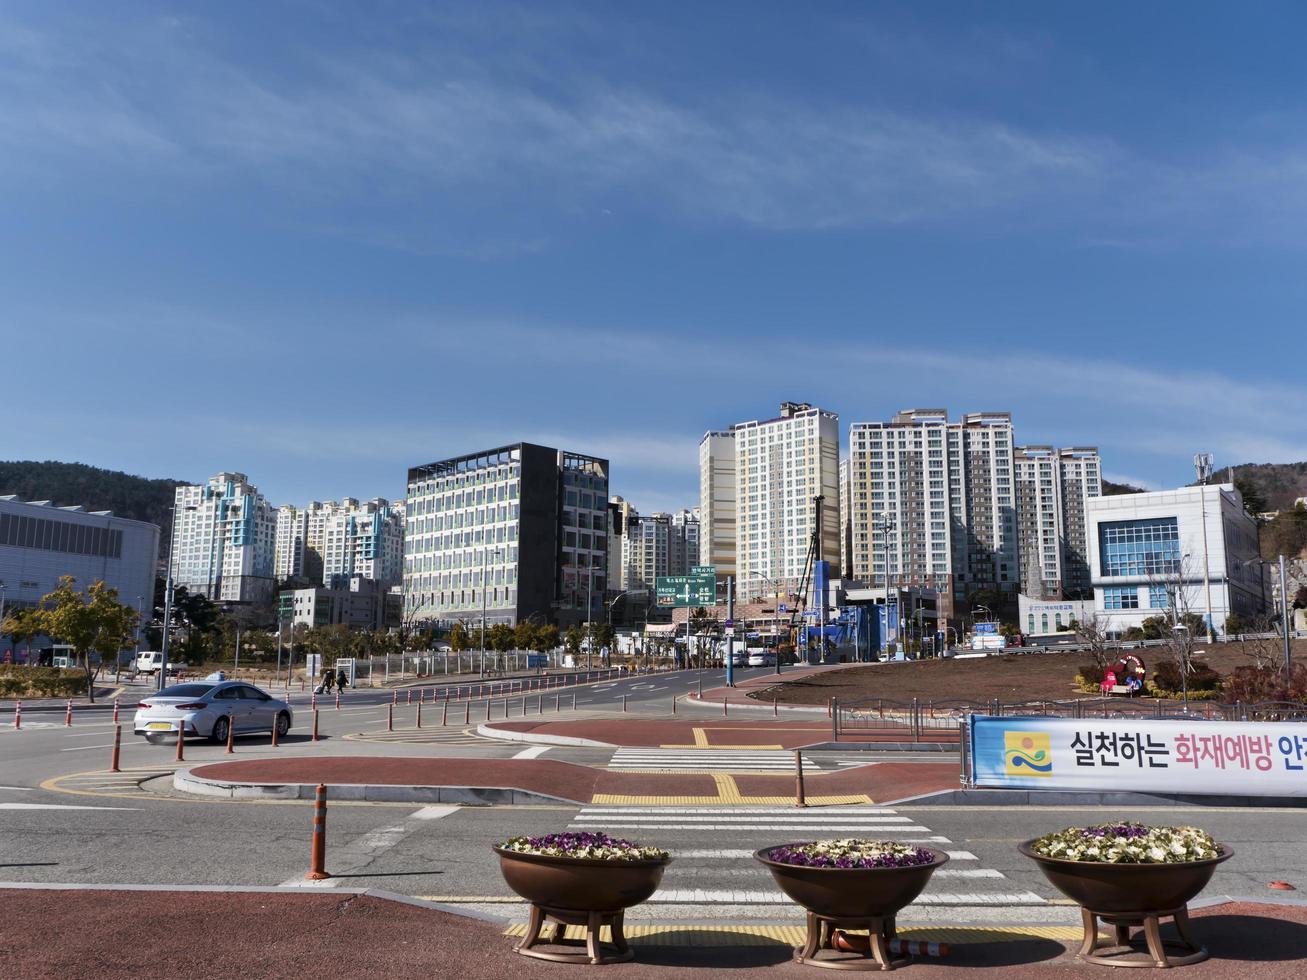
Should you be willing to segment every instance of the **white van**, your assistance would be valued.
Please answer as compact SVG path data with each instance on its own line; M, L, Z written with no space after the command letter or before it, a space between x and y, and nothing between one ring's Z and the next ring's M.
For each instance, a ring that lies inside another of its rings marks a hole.
M161 669L163 661L163 653L155 651L141 651L135 659L135 671L139 674L154 675Z

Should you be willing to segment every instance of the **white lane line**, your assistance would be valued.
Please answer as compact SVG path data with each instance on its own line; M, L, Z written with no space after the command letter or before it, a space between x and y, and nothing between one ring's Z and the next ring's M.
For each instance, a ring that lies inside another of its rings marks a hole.
M573 823L588 822L600 823L609 821L653 823L694 820L700 819L714 823L767 824L814 823L821 822L823 817L794 814L768 814L751 816L715 815L700 816L692 814L679 814L666 816L644 815L633 815L629 821L621 815L608 816L583 813L573 819ZM908 817L892 816L867 816L845 814L838 817L844 822L855 822L869 826L910 825L913 821ZM760 821L759 816L767 818Z
M1003 874L995 869L982 868L972 869L962 869L942 868L933 874L937 877L983 878L1006 878Z
M80 751L96 749L112 748L114 743L107 743L105 744L90 745L65 748L58 750L62 752L75 751Z
M448 805L446 806L429 806L421 808L410 815L410 819L427 820L439 819L449 815L458 811L461 807L454 805Z
M0 785L0 790L21 791L27 792L34 791L32 787L9 786L5 785Z
M24 803L18 803L2 802L0 806L0 810L113 810L134 811L140 808L71 805Z
M609 822L606 826L623 829L676 830L734 830L755 829L762 830L774 825L757 824L753 825L696 823L688 824L636 822ZM897 832L920 833L929 833L929 828L918 826L883 828L870 827L864 824L850 825L835 825L820 823L787 824L784 829L810 831L821 833L833 831L867 831L877 829L891 829Z
M729 814L758 814L772 816L794 815L794 808L760 807L714 807L706 806L684 807L598 807L586 806L581 812L585 814L606 814L619 816L647 814L696 815ZM895 815L896 810L866 806L844 807L823 807L812 807L813 813L825 816Z
M918 896L912 904L917 905L1048 905L1046 900L1032 892L1011 892L1007 893L928 893ZM696 889L659 889L649 900L654 903L667 903L671 904L692 903L700 904L709 903L734 904L739 902L741 893L737 891ZM744 901L753 904L784 904L793 901L781 892L757 891L750 890L743 893Z
M533 759L539 757L549 750L554 746L548 745L536 745L524 749L513 755L511 758L516 759Z
M956 860L978 860L977 856L971 852L963 850L951 850L946 852L951 859Z
M691 849L689 850L672 850L673 857L684 859L744 860L753 858L754 850L746 849ZM974 854L968 851L950 850L945 852L952 860L978 860ZM959 874L951 869L942 869L935 874L956 874L960 876L989 877L1002 876L997 872L990 873L988 869L983 869L985 873L977 875L967 875Z

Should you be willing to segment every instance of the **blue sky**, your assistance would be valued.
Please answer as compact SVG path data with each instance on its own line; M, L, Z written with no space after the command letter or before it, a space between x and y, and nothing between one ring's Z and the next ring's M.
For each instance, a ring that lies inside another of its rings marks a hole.
M1019 442L1100 445L1108 476L1160 487L1190 481L1193 452L1212 450L1219 464L1307 459L1307 393L1301 385L1307 180L1305 8L1295 3L711 3L115 3L11 1L0 8L0 322L4 389L0 457L72 459L147 475L199 479L225 468L245 471L273 501L402 494L407 466L526 438L611 457L614 489L648 511L697 501L697 441L706 429L773 415L780 399L806 400L840 412L843 428L913 406L1012 411Z

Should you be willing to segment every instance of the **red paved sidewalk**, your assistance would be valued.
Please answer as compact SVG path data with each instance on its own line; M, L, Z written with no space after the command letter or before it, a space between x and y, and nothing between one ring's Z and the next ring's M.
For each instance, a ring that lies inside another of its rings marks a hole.
M9 911L0 927L0 975L10 980L128 980L173 975L200 978L236 975L254 980L327 980L371 976L402 980L478 980L508 976L594 977L593 968L530 961L511 952L516 940L503 935L503 926L363 894L0 889L0 904ZM1253 904L1229 904L1195 912L1194 932L1214 952L1211 960L1184 968L1184 976L1202 980L1285 980L1307 976L1307 908ZM812 976L812 969L792 962L790 946L760 938L755 945L710 946L687 925L684 944L643 945L635 938L636 961L613 968L616 976L642 978L683 978L689 973L795 979ZM958 943L944 961L919 960L909 967L912 978L957 980L959 967L971 975L1018 980L1105 977L1104 968L1078 963L1063 943L1030 936L1002 942Z
M517 789L589 804L597 795L652 797L720 797L720 787L712 775L693 773L626 773L542 759L519 760L357 757L295 758L235 761L194 767L193 776L226 782L260 784L425 786ZM805 789L808 797L867 795L874 801L884 801L957 788L957 765L950 763L889 763L805 776ZM790 775L737 775L732 776L741 795L748 797L793 797L795 780Z
M588 719L567 721L515 721L493 722L487 728L546 736L581 738L616 746L652 747L663 746L718 748L749 746L769 746L789 749L831 742L831 724L820 718L805 720L773 720L769 717L646 720L639 718ZM842 739L849 742L910 741L910 731L905 726L887 726L881 729L866 731ZM943 729L923 732L923 741L956 745L958 732ZM708 744L700 744L695 731L702 732Z

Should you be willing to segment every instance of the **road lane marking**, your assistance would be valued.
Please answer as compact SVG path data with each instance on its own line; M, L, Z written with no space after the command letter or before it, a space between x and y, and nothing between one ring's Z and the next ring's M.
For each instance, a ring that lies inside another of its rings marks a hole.
M0 810L108 810L135 811L137 808L79 805L70 805L39 803L26 803L0 802Z
M513 759L533 759L539 757L549 750L554 746L548 745L537 745L523 749L512 756Z
M445 805L443 806L429 806L421 808L410 815L410 819L427 820L439 819L459 811L460 807L455 805Z
M0 786L0 790L22 791L26 792L34 790L32 787L9 786Z
M106 744L101 744L85 746L80 746L64 748L60 749L61 752L76 751L80 751L96 749L112 748L114 743L104 743Z

